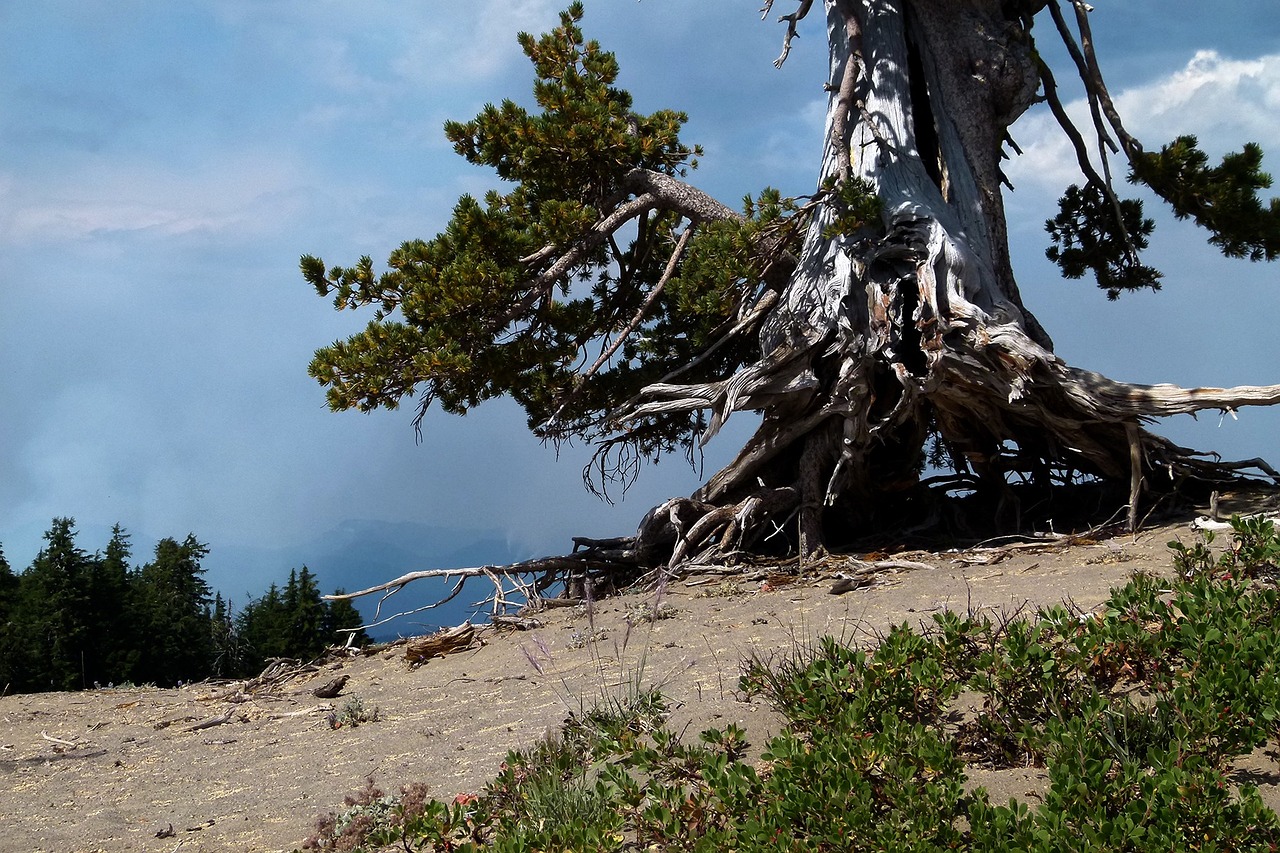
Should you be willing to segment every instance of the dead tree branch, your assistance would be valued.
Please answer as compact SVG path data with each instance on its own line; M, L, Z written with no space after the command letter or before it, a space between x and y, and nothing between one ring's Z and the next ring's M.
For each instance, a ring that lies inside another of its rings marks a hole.
M780 69L788 58L792 41L798 34L797 23L807 15L814 0L801 0L796 12L778 17L778 22L788 22L788 27L781 54L773 63L775 67ZM762 10L763 14L767 15L772 6L772 0L768 1Z

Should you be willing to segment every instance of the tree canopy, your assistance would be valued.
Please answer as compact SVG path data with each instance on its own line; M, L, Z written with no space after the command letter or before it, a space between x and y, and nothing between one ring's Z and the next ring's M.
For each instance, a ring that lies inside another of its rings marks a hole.
M735 552L774 538L802 552L876 528L878 518L939 519L938 496L979 496L985 516L1021 516L1022 494L1089 483L1116 485L1134 523L1141 495L1235 478L1238 472L1141 429L1154 416L1280 402L1280 388L1193 389L1125 384L1073 368L1054 356L1050 337L1023 304L1008 255L1000 162L1013 150L1008 127L1028 109L1045 103L1073 145L1083 182L1067 188L1048 229L1048 254L1069 278L1091 274L1109 296L1159 286L1160 272L1141 260L1153 226L1138 201L1121 197L1114 174L1150 188L1181 218L1191 218L1228 256L1272 261L1280 250L1280 201L1259 196L1271 183L1254 142L1214 165L1189 135L1150 152L1126 129L1107 89L1093 46L1088 5L1078 0L955 3L948 0L826 0L829 112L813 193L789 199L766 186L735 210L705 195L688 180L702 152L679 138L683 113L634 113L615 58L582 32L583 3L572 3L550 33L518 37L534 69L533 110L509 100L444 128L457 153L502 178L504 189L460 199L445 230L431 240L408 240L377 273L369 256L346 268L303 257L304 278L340 310L370 308L374 316L365 330L318 350L310 367L333 409L393 407L416 397L418 425L432 403L459 415L490 397L509 396L524 406L533 433L551 441L578 437L596 443L595 482L629 479L643 460L708 441L736 409L761 412L763 425L735 460L694 495L651 512L631 546L651 561L676 563L699 551ZM1036 47L1042 29L1064 45L1090 105L1091 125L1082 131L1066 113L1054 74ZM814 2L803 0L787 15L781 66ZM775 536L797 518L796 535Z
M561 26L539 38L521 33L520 43L534 67L536 114L510 100L488 106L470 122L447 122L445 132L457 152L471 162L491 168L514 189L459 199L446 230L429 241L409 240L391 255L387 270L377 275L368 256L351 267L326 267L317 257L303 257L302 270L308 281L340 309L373 307L375 316L363 333L318 351L310 372L326 387L331 408L396 408L404 398L419 395L417 422L433 402L458 415L490 397L511 396L527 410L530 428L540 437L598 439L615 434L608 415L647 385L677 376L711 378L744 364L753 349L743 319L746 282L767 280L780 287L788 267L784 249L796 226L781 221L786 204L768 190L741 215L676 179L696 167L700 149L681 143L678 133L687 116L667 109L645 116L633 112L631 95L617 88L618 62L577 27L584 11L579 3L562 16ZM628 428L624 443L642 456L653 456L689 442L706 424L696 413L678 413ZM686 220L703 224L682 239L673 232ZM763 231L778 232L763 251L757 244ZM722 339L740 325L729 344Z
M219 592L211 597L202 564L210 549L193 535L163 539L155 545L153 559L140 566L131 566L132 548L129 534L117 524L104 551L91 554L80 547L74 518L55 518L44 536L46 545L24 572L15 574L0 551L0 694L49 690L73 690L131 683L165 685L208 678L257 675L269 658L315 659L330 645L346 644L351 633L356 644L368 643L358 611L347 601L324 602L314 574L305 567L292 571L283 593L274 585L262 598L248 602L237 614Z

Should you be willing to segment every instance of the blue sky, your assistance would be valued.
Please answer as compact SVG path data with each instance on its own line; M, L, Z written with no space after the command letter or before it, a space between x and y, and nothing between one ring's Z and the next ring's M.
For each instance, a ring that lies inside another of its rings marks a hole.
M530 77L513 35L553 26L560 2L441 0L417 3L262 0L0 2L0 542L15 568L29 564L53 516L74 515L87 550L99 549L117 520L132 532L140 561L157 538L192 533L210 544L209 581L222 590L255 591L317 557L318 541L353 522L422 525L505 543L495 559L563 552L573 536L627 534L651 503L693 490L699 477L674 459L646 472L624 502L612 508L584 492L579 475L587 449L545 449L525 432L521 413L508 403L487 404L463 419L433 415L416 447L409 412L331 415L305 369L313 349L364 326L365 318L336 312L300 280L296 259L307 252L344 264L369 253L377 262L404 239L434 235L459 193L484 191L493 179L454 155L439 130L444 119L471 117L488 100L526 97ZM1088 284L1060 281L1044 260L1042 223L1070 175L1070 161L1043 116L1029 115L1014 131L1027 156L1012 165L1011 234L1024 296L1070 362L1127 380L1187 384L1280 382L1278 267L1224 261L1187 225L1161 221L1152 256L1167 273L1164 292L1127 297L1114 305ZM758 3L597 0L587 3L586 30L616 52L639 109L679 108L691 115L685 138L708 149L695 181L730 204L767 183L796 194L813 187L824 96L821 21L808 21L784 71L773 70L782 28L759 20ZM1280 17L1272 0L1196 3L1177 0L1097 0L1094 25L1104 66L1132 129L1152 146L1189 131L1218 154L1249 140L1280 148ZM1279 413L1244 409L1237 421L1175 419L1165 432L1182 441L1232 457L1269 456L1274 460ZM707 468L727 462L748 425L745 419L709 447Z

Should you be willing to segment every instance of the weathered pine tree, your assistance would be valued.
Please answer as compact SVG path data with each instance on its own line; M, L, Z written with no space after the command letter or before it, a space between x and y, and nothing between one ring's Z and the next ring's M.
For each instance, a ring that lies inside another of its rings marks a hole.
M1113 105L1093 50L1088 6L1081 0L824 0L830 95L816 191L790 201L767 189L736 212L685 182L698 150L679 141L681 113L634 113L613 57L580 32L581 3L572 4L553 33L519 38L535 69L537 113L507 101L445 131L462 157L494 169L513 188L459 201L443 234L401 245L380 275L367 257L347 269L304 257L303 275L340 309L374 308L366 330L318 351L311 367L334 409L389 407L417 394L419 420L433 403L458 414L494 396L509 395L525 406L533 432L549 440L581 437L597 443L596 476L630 477L641 460L710 440L734 411L760 411L763 423L736 458L694 494L654 509L633 539L597 543L575 556L579 566L676 564L699 554L759 548L766 535L804 553L905 520L937 519L943 497L974 495L990 515L1086 484L1114 484L1134 523L1141 499L1188 484L1231 481L1238 469L1175 445L1143 428L1153 417L1280 402L1280 386L1221 389L1131 385L1072 367L1054 355L1049 335L1023 304L1008 256L1001 170L1012 122L1039 101L1052 111L1075 148L1083 182L1067 191L1050 229L1051 255L1070 277L1091 272L1110 295L1159 282L1139 257L1151 227L1138 203L1118 197L1113 169L1152 189L1181 217L1193 217L1227 255L1270 260L1280 251L1280 202L1261 203L1256 192L1270 185L1254 144L1212 166L1189 136L1151 152L1128 132ZM1036 48L1040 38L1062 41L1091 106L1093 127L1076 128L1063 107L1054 73ZM788 15L780 67L814 0L802 0Z

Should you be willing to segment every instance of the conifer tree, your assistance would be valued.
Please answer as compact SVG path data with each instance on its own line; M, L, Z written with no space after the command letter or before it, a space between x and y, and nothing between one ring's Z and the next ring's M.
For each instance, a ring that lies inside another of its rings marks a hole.
M236 618L236 632L243 645L243 672L258 672L272 658L311 660L319 656L331 645L346 642L346 636L335 633L340 628L359 627L361 623L358 613L347 603L347 609L339 608L336 612L322 600L314 574L305 565L300 569L292 569L283 591L274 583L262 597L250 602ZM367 638L361 631L358 640Z
M1280 402L1280 386L1190 389L1124 383L1072 367L1054 354L1049 334L1024 305L1009 259L1001 170L1014 120L1038 104L1053 113L1073 147L1083 180L1067 190L1049 229L1049 254L1069 277L1091 273L1110 295L1159 285L1159 273L1141 259L1151 226L1137 201L1122 198L1113 174L1152 188L1178 215L1194 219L1226 254L1264 261L1280 252L1280 202L1258 196L1270 183L1254 144L1212 166L1189 135L1150 151L1126 129L1102 77L1085 0L800 0L788 15L780 68L811 9L824 10L829 64L827 121L812 195L792 200L766 188L735 212L684 180L701 152L678 137L685 116L676 111L638 112L619 82L616 58L582 34L583 4L574 2L549 34L518 36L534 70L534 109L506 100L444 130L457 152L506 182L482 199L462 196L442 234L403 243L380 273L367 256L347 267L303 257L303 277L339 309L371 310L367 328L318 351L310 367L334 409L394 408L416 397L418 424L431 404L459 414L490 398L508 395L524 407L535 435L554 441L581 438L597 443L594 482L628 481L642 460L709 441L736 410L760 411L761 425L736 458L690 498L671 500L647 516L635 538L578 554L594 567L662 564L778 546L804 553L897 526L955 518L953 532L1033 521L1032 507L1061 515L1086 504L1126 507L1133 527L1142 502L1173 491L1237 481L1241 469L1180 447L1143 428L1154 417ZM1092 126L1080 131L1064 109L1057 76L1038 46L1045 39L1066 46L1066 67L1090 102Z
M331 644L359 647L373 642L363 627L364 619L349 599L334 599L326 603L325 635ZM343 595L345 591L340 588L334 591L333 595Z
M55 518L44 536L45 544L29 568L21 574L19 598L20 620L18 630L21 638L23 671L17 682L26 689L53 690L75 690L87 686L87 659L91 652L88 626L90 606L89 593L93 559L76 545L75 521L71 518Z
M18 664L22 653L18 635L18 596L20 581L5 558L2 545L0 547L0 696L5 695L15 684L19 676Z
M163 685L202 678L211 671L213 656L211 632L210 590L203 578L204 572L201 562L208 552L209 548L190 534L181 542L168 537L157 543L153 559L141 568L134 579L135 613L142 639L136 679Z
M305 565L295 573L291 572L290 585L296 585L290 617L289 645L293 656L309 660L318 656L333 642L333 638L325 633L325 607L314 575Z
M262 596L249 602L236 617L237 634L243 642L242 674L259 673L268 659L290 657L288 644L289 612L279 586L273 582Z
M13 572L4 554L3 545L0 543L0 609L0 613L7 614L16 594L18 583L18 578Z
M345 643L348 635L339 629L360 627L361 617L349 602L324 603L314 574L306 566L291 571L284 589L273 583L262 597L251 601L238 615L219 591L211 597L201 562L210 549L190 534L183 541L168 538L156 543L153 560L135 570L129 570L130 536L117 524L104 553L90 556L77 546L74 519L59 517L45 535L46 546L26 572L15 576L0 547L0 693L89 687L129 681L166 685L205 678L256 675L270 658L315 659L330 645ZM368 643L368 635L357 630L355 643Z
M87 615L90 653L87 668L88 683L108 684L122 682L130 678L138 659L139 637L135 634L128 562L131 555L130 537L120 525L116 524L104 552L94 559L89 578L89 605Z

